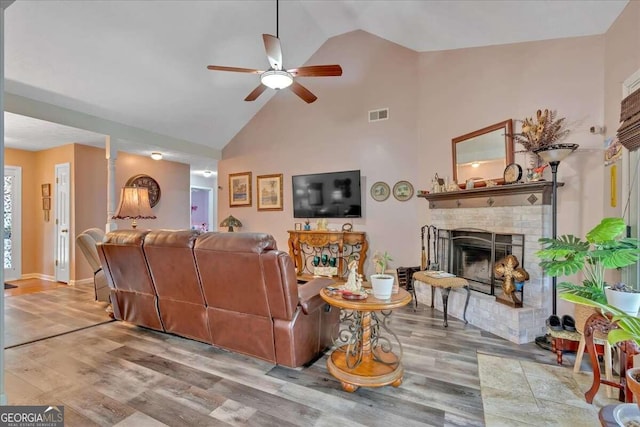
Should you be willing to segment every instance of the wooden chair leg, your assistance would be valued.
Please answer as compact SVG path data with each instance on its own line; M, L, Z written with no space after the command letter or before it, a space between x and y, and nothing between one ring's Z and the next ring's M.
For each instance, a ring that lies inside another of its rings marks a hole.
M580 369L581 365L586 343L585 340L584 335L581 334L581 336L578 349L576 353L576 358L575 360L573 372L576 373L580 372Z
M604 355L605 377L607 381L613 381L612 368L612 355L611 346L607 343L605 343L604 348ZM614 388L606 385L606 394L608 398L614 398Z

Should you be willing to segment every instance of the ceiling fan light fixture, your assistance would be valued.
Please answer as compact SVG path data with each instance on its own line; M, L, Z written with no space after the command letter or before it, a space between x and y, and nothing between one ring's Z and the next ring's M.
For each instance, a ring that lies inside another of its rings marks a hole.
M285 71L281 70L270 70L261 74L261 82L266 86L272 89L283 89L289 87L293 82L293 76L289 73Z

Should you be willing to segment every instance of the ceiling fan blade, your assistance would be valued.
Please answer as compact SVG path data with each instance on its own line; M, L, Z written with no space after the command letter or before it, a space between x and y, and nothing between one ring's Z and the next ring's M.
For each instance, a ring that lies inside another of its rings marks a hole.
M236 67L218 66L213 65L209 65L206 69L212 70L221 71L240 72L245 73L260 74L264 72L260 70Z
M280 41L277 37L267 34L263 34L263 38L265 49L269 62L271 66L274 70L282 70L282 53Z
M253 101L257 99L266 89L267 88L265 85L261 84L253 90L244 100L247 101Z
M287 71L297 77L313 77L336 76L342 76L342 70L341 66L336 64L337 65L322 65L308 66L300 67L288 70Z
M306 102L309 103L313 103L317 98L316 96L302 85L294 81L289 87L289 89Z

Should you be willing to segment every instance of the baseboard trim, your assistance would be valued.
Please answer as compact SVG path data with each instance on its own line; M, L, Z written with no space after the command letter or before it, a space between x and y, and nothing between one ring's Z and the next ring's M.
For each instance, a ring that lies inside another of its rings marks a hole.
M53 276L37 273L28 273L30 274L25 274L21 275L20 279L38 279L50 281L55 281L55 277Z
M69 281L68 285L73 286L85 285L89 284L93 284L93 278L85 278L87 279L71 280Z

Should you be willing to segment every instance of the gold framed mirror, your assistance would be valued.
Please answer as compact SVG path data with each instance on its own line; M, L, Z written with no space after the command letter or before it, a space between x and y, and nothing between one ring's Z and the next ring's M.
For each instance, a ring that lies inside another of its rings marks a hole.
M452 139L453 173L453 179L464 188L464 184L470 179L483 183L487 180L492 180L503 184L503 174L506 166L514 162L513 131L513 119L509 119L469 133Z

